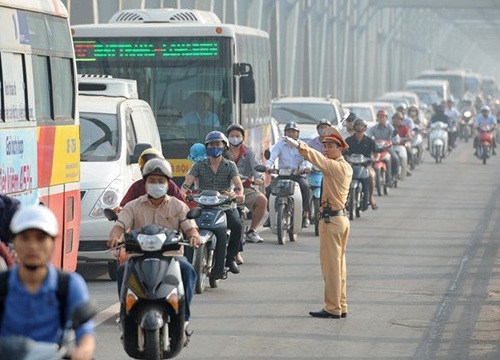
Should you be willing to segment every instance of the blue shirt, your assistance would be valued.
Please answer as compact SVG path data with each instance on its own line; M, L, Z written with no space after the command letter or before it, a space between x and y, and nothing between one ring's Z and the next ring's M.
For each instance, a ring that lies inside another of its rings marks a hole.
M312 164L305 160L300 154L297 149L288 145L284 140L280 140L273 148L270 157L267 161L265 166L269 168L273 166L275 160L279 158L278 163L278 168L288 168L296 170L297 169L312 168Z
M15 335L28 337L36 341L58 343L62 332L60 321L59 306L56 293L58 280L57 270L53 265L49 265L48 275L36 293L29 292L21 282L18 273L18 267L16 264L9 273L7 296L5 300L4 314L0 330L0 336L6 336ZM72 271L69 275L68 294L65 315L67 321L71 319L71 315L76 306L88 301L89 295L85 280L77 273ZM95 336L94 325L93 321L89 321L76 330L76 338L77 344L83 335L90 334Z
M319 136L309 140L307 143L308 146L322 153L324 153L324 147L321 141Z
M481 114L480 114L475 118L475 122L474 123L477 127L485 125L496 125L497 123L497 122L496 118L491 115L489 115L486 117L485 117Z

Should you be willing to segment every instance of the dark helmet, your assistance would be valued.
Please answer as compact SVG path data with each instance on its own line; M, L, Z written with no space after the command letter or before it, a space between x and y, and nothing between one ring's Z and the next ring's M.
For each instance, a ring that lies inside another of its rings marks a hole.
M159 158L154 158L145 163L142 173L143 179L146 179L150 175L159 175L167 177L169 179L171 179L173 175L172 169L170 164L167 160Z
M226 147L227 145L228 147L228 140L226 136L222 132L218 131L212 131L208 133L205 138L205 145L216 142L224 142Z
M356 128L356 126L361 125L365 127L366 129L367 127L367 123L363 118L359 118L359 117L354 120L353 127Z
M288 123L285 126L284 131L291 129L293 130L300 131L298 126L296 122L293 121Z
M245 136L245 130L243 126L239 124L232 124L227 128L226 133L228 136L231 131L236 130L240 131L243 136Z
M332 126L331 122L327 119L321 119L318 123L316 127L318 129L320 126L325 125Z
M404 119L404 115L402 113L398 111L399 112L395 112L392 117L392 119L401 118L399 119Z
M354 112L350 112L346 119L346 122L350 122L355 120L357 117L357 116Z

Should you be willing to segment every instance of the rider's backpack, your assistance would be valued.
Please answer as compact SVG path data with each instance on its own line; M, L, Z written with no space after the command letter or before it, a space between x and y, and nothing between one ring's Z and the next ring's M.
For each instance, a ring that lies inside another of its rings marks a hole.
M65 316L67 300L69 290L69 274L63 271L58 271L58 281L56 295L59 305L60 320L61 328L65 327ZM7 296L8 288L8 281L10 270L0 273L0 325L1 325L5 308L5 301Z

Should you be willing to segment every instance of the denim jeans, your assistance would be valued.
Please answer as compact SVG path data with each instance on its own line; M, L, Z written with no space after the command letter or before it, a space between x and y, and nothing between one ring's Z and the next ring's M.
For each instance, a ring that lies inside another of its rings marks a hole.
M181 273L185 294L185 320L189 322L190 316L190 306L194 293L196 282L196 274L192 265L188 262L186 258L182 256L176 256L176 258L179 262ZM117 271L117 278L118 294L120 299L120 297L126 263L122 263L119 267Z

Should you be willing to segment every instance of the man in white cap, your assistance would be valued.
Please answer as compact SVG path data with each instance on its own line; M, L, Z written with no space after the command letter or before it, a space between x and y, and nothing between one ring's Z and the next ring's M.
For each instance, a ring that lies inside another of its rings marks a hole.
M50 263L55 247L55 242L59 232L58 222L52 211L44 206L36 205L21 208L15 213L9 226L14 236L13 241L15 250L18 256L18 264L9 270L2 282L7 281L1 285L8 292L4 294L0 325L0 337L9 336L23 336L38 341L53 343L58 343L62 328L70 319L72 313L77 306L89 301L89 295L87 286L83 278L76 272L66 274L66 282L64 298L60 298L58 290L62 282L60 272ZM76 347L72 350L71 359L89 360L93 358L96 342L93 322L89 321L76 329Z

